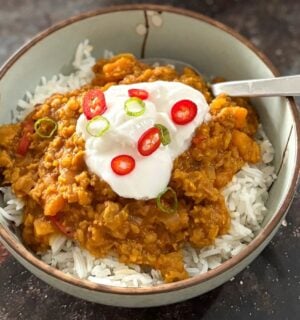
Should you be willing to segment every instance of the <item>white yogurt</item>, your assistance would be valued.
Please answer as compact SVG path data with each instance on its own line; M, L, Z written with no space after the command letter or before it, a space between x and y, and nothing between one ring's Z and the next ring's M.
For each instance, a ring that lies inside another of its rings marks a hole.
M90 136L86 131L87 120L84 114L80 116L77 122L76 132L85 139L85 161L89 170L108 183L118 195L126 198L143 199L150 199L154 198L167 187L171 175L174 159L189 148L195 129L205 121L209 119L209 107L203 95L198 91L187 85L177 82L156 81L156 82L112 86L104 92L107 106L107 111L102 115L110 121L110 129L100 137ZM137 143L141 135L156 124L161 124L168 128L171 138L171 143L166 146L161 145L155 152L148 156L141 156L137 149ZM185 99L192 100L197 106L197 115L191 122L185 125L177 125L171 120L170 112L173 105L178 101ZM124 110L124 103L129 98L128 90L133 88L144 89L149 93L148 99L144 100L146 109L143 115L136 117L128 116ZM111 168L111 160L122 153L132 156L136 163L134 170L127 175L121 176L114 173Z

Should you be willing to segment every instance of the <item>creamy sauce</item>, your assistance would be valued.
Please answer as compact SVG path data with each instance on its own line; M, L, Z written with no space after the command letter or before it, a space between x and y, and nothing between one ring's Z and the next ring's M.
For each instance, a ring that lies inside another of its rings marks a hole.
M150 199L154 198L167 187L171 175L174 159L189 148L194 131L203 122L209 119L209 107L203 95L197 90L178 82L157 81L150 83L140 83L128 85L117 85L111 87L104 93L108 110L102 115L110 121L110 129L100 137L93 137L86 132L87 119L83 113L77 121L76 132L85 139L85 160L89 170L107 182L118 195L126 198L143 199ZM137 149L137 142L141 135L156 124L161 124L168 128L171 138L171 143L166 146L161 145L156 151L149 156L141 156ZM185 125L177 125L171 120L170 112L173 105L178 101L185 99L193 100L198 109L196 117L189 123ZM129 98L128 90L133 88L144 89L149 93L149 97L145 101L146 110L143 115L136 117L128 116L124 110L124 103ZM134 170L127 175L121 176L114 173L111 168L111 160L122 153L132 156L136 162Z

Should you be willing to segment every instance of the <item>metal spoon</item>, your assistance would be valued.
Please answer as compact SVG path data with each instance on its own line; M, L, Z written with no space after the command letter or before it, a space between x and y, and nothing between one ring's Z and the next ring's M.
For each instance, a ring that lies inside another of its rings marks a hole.
M260 96L300 96L300 75L289 76L279 77L267 79L248 80L238 81L231 81L213 84L211 85L211 89L214 95L216 96L222 93L225 93L231 96L257 97ZM197 71L194 67L186 63L179 61L171 59L163 58L149 58L145 59L142 59L143 62L152 65L152 64L167 65L173 65L178 72L182 71L186 67L192 68L193 70Z

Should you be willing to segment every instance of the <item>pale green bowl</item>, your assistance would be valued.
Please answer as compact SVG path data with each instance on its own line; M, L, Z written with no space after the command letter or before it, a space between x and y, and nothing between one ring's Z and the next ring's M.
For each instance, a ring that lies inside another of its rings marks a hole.
M11 122L10 114L16 107L18 99L22 98L26 91L34 89L43 75L47 77L63 72L70 72L73 54L78 44L84 39L88 38L94 47L93 55L100 58L105 48L116 53L131 52L138 57L165 57L184 61L193 65L207 75L219 75L231 80L274 77L278 73L269 60L244 38L229 28L207 17L186 10L150 5L130 5L96 11L78 16L65 21L41 33L17 52L2 68L0 72L0 123ZM88 281L74 278L48 266L26 249L7 224L0 227L0 237L2 242L21 264L37 276L53 286L73 295L90 301L117 306L139 307L163 305L187 299L209 291L227 281L247 266L263 249L275 234L291 203L298 177L300 161L299 150L299 117L294 100L290 98L266 98L254 100L261 122L276 151L275 162L278 177L271 189L268 204L268 212L261 231L245 250L215 269L203 274L180 282L165 284L152 288L122 288L98 285Z

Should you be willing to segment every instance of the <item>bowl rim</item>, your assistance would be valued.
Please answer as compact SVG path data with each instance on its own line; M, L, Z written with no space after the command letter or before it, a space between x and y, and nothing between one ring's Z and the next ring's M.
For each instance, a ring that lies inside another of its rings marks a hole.
M78 279L48 265L38 258L21 244L14 240L14 236L9 232L0 224L0 238L7 247L17 256L35 268L45 273L49 276L66 284L88 290L104 293L135 296L140 295L159 294L183 289L201 284L228 271L245 259L263 244L266 238L268 238L278 225L283 218L291 203L299 176L300 162L300 118L295 101L292 97L286 97L286 101L292 111L294 124L297 136L296 162L292 180L285 199L270 221L250 243L245 249L235 256L224 262L217 268L210 270L203 274L194 276L187 279L172 283L162 284L152 287L139 288L125 287L126 288L97 284L84 279ZM154 11L171 13L195 19L208 24L232 36L251 50L258 58L262 60L275 76L279 75L278 71L267 57L248 40L228 26L202 14L181 8L163 5L147 4L130 4L128 5L118 5L85 12L64 20L53 25L38 34L25 44L4 63L0 70L0 81L17 60L31 48L49 35L67 26L85 19L105 14L128 11Z

